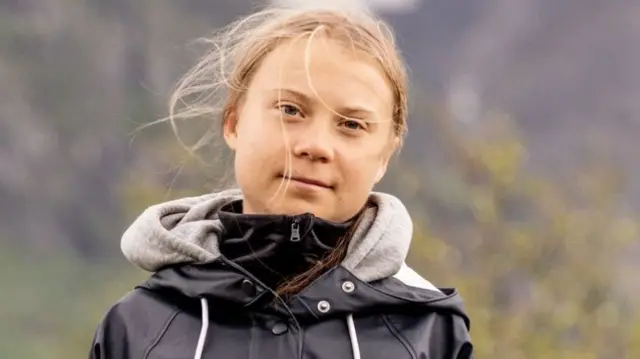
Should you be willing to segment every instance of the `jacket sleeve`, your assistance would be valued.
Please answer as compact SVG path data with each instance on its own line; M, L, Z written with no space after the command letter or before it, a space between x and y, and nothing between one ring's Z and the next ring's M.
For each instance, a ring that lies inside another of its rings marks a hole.
M159 340L168 327L178 310L169 306L158 300L142 289L137 289L123 297L109 309L95 331L89 354L89 359L119 359L142 358L152 345Z
M468 325L460 316L451 316L451 323L449 328L448 342L446 346L446 351L448 352L445 356L446 359L474 359L473 350L473 346L471 342Z
M440 359L474 359L473 348L467 324L463 318L454 314L432 312L409 325L398 323L396 325L397 330L406 341L411 344L409 350L413 352L413 357L419 358Z
M131 354L127 352L127 332L126 323L122 315L119 304L115 304L107 313L95 331L89 355L89 359L129 359Z

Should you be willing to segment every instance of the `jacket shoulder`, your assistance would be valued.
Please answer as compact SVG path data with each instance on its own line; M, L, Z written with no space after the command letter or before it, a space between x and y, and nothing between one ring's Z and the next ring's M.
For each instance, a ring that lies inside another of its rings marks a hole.
M147 290L142 288L136 288L116 302L106 313L95 332L89 359L113 359L144 358L155 342L159 340L173 319L180 312L178 308L159 299Z
M473 347L469 333L463 319L458 316L446 313L434 312L419 314L415 313L399 314L389 314L384 316L384 321L391 333L401 341L414 358L447 359L473 359Z
M411 309L403 313L385 314L385 322L392 333L405 344L415 357L424 357L436 359L473 359L473 348L470 336L470 321L465 311L463 300L454 288L439 289L408 266L404 264L396 274L387 280L384 286L387 291L412 303Z

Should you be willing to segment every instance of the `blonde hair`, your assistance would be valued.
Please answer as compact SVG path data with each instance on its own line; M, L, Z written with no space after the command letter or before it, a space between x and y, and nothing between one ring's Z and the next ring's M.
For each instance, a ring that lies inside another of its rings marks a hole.
M206 54L179 81L169 100L169 116L152 123L169 121L175 134L182 145L193 153L211 141L231 111L237 107L250 84L254 74L267 54L284 41L309 36L322 29L327 37L344 43L345 47L353 49L369 56L377 62L387 78L394 94L393 120L395 133L402 141L407 131L407 75L391 29L382 21L369 13L324 9L267 8L236 21L221 29L210 38L200 39L210 47ZM220 123L214 122L206 133L193 146L186 146L179 136L178 122L196 118L219 119Z
M169 121L180 143L192 153L211 142L231 113L237 109L251 83L252 78L264 58L279 45L285 41L308 37L309 41L322 30L326 38L339 41L347 48L370 57L379 65L392 89L393 97L393 128L400 147L407 131L407 74L390 28L382 21L369 13L323 9L267 8L235 22L220 30L213 37L202 40L210 47L207 52L192 69L182 77L170 98L168 117L154 122ZM277 290L279 295L295 294L328 269L340 263L347 250L348 234L328 257L321 260L312 269L293 278L288 278ZM192 146L187 146L181 141L178 129L178 121L196 118L220 119L220 123L212 122L209 131Z

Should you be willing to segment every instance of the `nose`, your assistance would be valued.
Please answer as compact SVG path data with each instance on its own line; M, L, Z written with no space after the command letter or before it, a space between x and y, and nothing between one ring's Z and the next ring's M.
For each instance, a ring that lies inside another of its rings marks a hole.
M309 126L309 130L302 133L298 133L298 138L294 139L292 146L293 155L297 157L306 159L315 162L327 163L332 161L335 155L335 151L333 147L330 134L326 132L330 132L322 126Z

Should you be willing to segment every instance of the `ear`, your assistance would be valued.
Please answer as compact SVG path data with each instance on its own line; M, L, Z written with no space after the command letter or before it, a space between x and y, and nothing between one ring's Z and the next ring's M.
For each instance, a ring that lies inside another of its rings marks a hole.
M228 111L226 116L223 119L224 123L223 124L223 133L225 141L231 150L235 150L237 141L237 132L238 118L237 113L235 109Z

